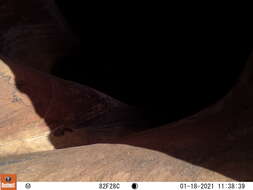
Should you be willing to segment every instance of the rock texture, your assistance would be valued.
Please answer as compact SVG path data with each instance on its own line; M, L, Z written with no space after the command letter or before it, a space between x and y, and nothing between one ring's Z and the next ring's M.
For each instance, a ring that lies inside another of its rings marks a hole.
M96 180L115 181L152 180L157 181L161 180L184 181L204 180L211 181L224 181L239 180L245 181L253 179L252 155L253 145L251 139L253 134L252 125L252 71L252 56L250 58L241 79L230 93L223 99L214 105L191 117L161 127L132 134L125 128L125 135L120 136L115 135L111 138L100 138L100 144L83 146L72 148L30 154L6 156L10 153L25 153L57 148L53 146L52 139L44 140L51 129L46 124L41 116L34 111L31 115L28 110L16 112L21 104L29 105L29 101L19 95L24 100L12 102L13 96L7 94L8 90L0 91L7 93L0 96L10 100L8 104L3 105L1 128L2 153L0 173L17 173L20 180L26 181L35 180L48 181L53 180L64 181ZM87 94L94 93L93 97L101 94L89 88L78 85L76 97L63 101L69 103L61 108L74 106L73 110L63 115L62 125L67 122L66 118L73 113L81 112L85 115L76 121L85 121L88 116L84 114L89 112L85 109L95 103ZM58 133L66 139L58 142L62 145L69 143L74 146L82 144L94 144L90 139L95 139L101 134L94 129L94 133L78 132L79 138L67 130L65 135L64 131ZM92 104L85 104L78 110L71 101L81 96ZM2 76L2 88L5 80L7 85L12 83L10 77ZM51 77L42 73L32 77L36 82L41 77ZM112 103L111 98L107 97L105 102L109 102L116 107L122 104ZM6 65L1 63L1 73L5 73ZM60 97L64 99L64 91L59 89ZM122 128L121 123L114 123L118 128ZM68 82L50 78L53 80L68 84ZM108 135L115 129L109 127ZM18 147L19 151L12 152L14 147ZM69 87L73 88L76 84L69 83ZM36 120L44 124L36 125ZM29 144L33 144L34 148L29 148ZM57 112L61 113L61 109L56 108ZM37 72L28 69L32 74ZM34 107L30 105L30 111ZM101 137L105 137L105 132ZM44 90L40 92L48 92ZM52 112L52 116L56 113ZM73 141L69 140L73 137Z
M65 21L59 12L53 0L39 1L28 0L24 2L14 0L2 1L0 4L0 19L1 23L0 30L0 63L0 103L1 107L0 114L1 121L0 128L0 155L18 154L81 145L93 142L97 142L102 139L110 139L116 136L122 136L126 130L124 128L132 123L136 123L136 112L130 107L114 99L86 86L82 86L78 84L58 79L44 73L49 73L54 64L57 64L78 42L73 36ZM115 124L122 120L126 121L119 127ZM91 138L91 133L96 133L96 137ZM127 131L134 131L134 126L131 129L127 128ZM109 123L113 123L113 126L108 127Z
M201 181L203 180L214 181L218 180L223 181L231 181L232 179L218 173L189 163L163 153L142 148L125 145L96 144L98 145L91 145L47 152L40 153L27 156L20 156L13 158L0 159L0 171L6 173L18 173L18 180L27 181L194 181L196 180Z
M0 54L6 58L17 64L27 65L43 71L49 72L54 64L58 63L63 55L66 55L71 48L77 44L77 42L68 28L66 23L59 12L58 8L55 5L54 0L35 0L37 1L29 0L24 1L10 0L4 0L0 2L0 24L1 22L0 31Z
M136 129L136 125L143 123L140 113L136 110L106 95L86 86L82 86L72 82L65 81L23 66L0 61L0 84L1 88L0 95L1 100L0 103L1 108L0 113L0 155L17 154L48 150L67 147L94 143L125 135L140 129L139 125Z
M227 96L212 106L192 116L179 121L152 129L146 130L145 127L149 125L142 117L142 113L135 109L87 86L81 85L54 77L46 73L60 56L65 53L62 48L63 36L59 35L65 28L59 28L63 22L59 21L58 14L52 15L50 11L53 6L52 1L27 1L23 3L18 3L14 0L0 2L1 21L0 36L1 40L0 51L3 58L0 63L0 173L16 173L19 181L181 181L230 181L234 180L245 181L253 180L253 145L252 141L253 131L253 97L252 81L253 73L253 56L251 55L239 81ZM34 12L35 7L42 7ZM35 64L34 60L39 61L40 64ZM22 21L20 15L25 15ZM67 49L72 46L66 45Z

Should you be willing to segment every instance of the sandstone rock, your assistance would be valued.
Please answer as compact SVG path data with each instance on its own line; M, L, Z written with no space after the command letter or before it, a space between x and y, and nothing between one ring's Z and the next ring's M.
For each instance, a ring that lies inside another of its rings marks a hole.
M77 42L61 15L53 0L39 0L35 1L31 0L22 1L12 0L4 1L0 1L0 41L1 39L0 48L0 54L6 58L17 64L22 64L30 66L43 71L49 72L54 64L60 61L62 56L68 53L68 52Z
M17 173L19 181L183 181L230 181L235 180L244 181L253 180L253 144L251 140L253 133L252 120L253 106L252 96L253 56L250 57L241 79L228 95L212 106L190 117L157 128L145 130L149 123L143 120L142 113L135 109L87 86L77 84L57 78L29 67L32 67L48 72L53 64L75 43L52 1L35 1L18 2L14 0L10 0L0 3L0 19L2 24L0 30L0 51L4 59L0 63L0 173Z
M65 149L40 152L31 154L6 156L2 155L0 167L0 173L18 173L19 180L28 181L34 180L49 181L53 180L60 181L157 181L231 181L235 180L242 181L249 181L253 179L252 155L253 145L251 141L252 135L252 98L253 92L251 87L252 69L252 56L251 56L244 73L237 84L226 97L212 106L192 116L173 123L156 128L133 134L129 133L125 136L109 139L100 139L99 144L82 146ZM12 125L8 129L4 127L1 128L3 136L12 135L5 142L12 143L13 134L24 138L14 146L21 144L20 149L25 148L23 141L33 139L26 136L23 130L17 130L21 123L18 114L12 117L11 121ZM89 99L87 95L94 91L92 90L88 91L85 87L79 86L78 90L82 95L77 93L75 97L84 96ZM92 138L96 139L96 135L100 134L95 132L91 134L80 133L81 139ZM38 141L39 146L46 147L43 141ZM30 126L30 130L34 132L37 127ZM81 110L76 108L67 114ZM29 125L25 124L20 127L26 129ZM35 148L34 151L40 151L43 149ZM1 125L11 120L4 120ZM39 78L34 76L33 79L39 80ZM47 76L41 73L42 78ZM92 141L86 144L95 144ZM36 135L42 134L40 130ZM66 135L67 139L71 137L71 132L70 136ZM7 76L3 80L9 80ZM238 132L241 128L244 132ZM85 120L86 116L80 119ZM70 86L75 86L72 82ZM69 82L62 81L64 84ZM5 148L6 144L1 147ZM11 128L14 133L11 133Z
M198 166L165 154L160 152L150 150L143 148L134 147L126 145L112 144L99 144L95 145L91 145L47 152L39 153L11 158L0 159L0 172L5 173L18 173L18 180L25 181L193 181L197 180L220 181L231 181L232 179L218 173Z
M116 137L123 136L132 132L136 131L135 126L141 122L138 111L112 98L89 87L80 85L76 83L65 81L23 66L9 63L7 64L1 61L0 64L0 107L0 155L17 154L49 150L53 149L94 143L99 141L112 139ZM92 133L97 135L92 137Z

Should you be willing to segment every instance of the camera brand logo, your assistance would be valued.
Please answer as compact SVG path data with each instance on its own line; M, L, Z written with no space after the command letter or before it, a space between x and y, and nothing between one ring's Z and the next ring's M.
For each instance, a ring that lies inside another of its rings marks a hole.
M0 174L0 190L16 190L16 175L14 174Z

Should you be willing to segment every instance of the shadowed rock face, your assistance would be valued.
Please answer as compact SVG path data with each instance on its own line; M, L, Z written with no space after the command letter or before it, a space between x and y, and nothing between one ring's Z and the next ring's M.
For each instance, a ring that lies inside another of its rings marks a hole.
M242 74L233 89L228 92L225 97L199 112L175 122L151 129L153 116L157 119L165 117L156 117L151 112L147 113L140 109L128 105L93 88L57 78L49 74L49 68L58 62L62 55L66 55L65 48L59 48L59 46L73 49L72 42L58 40L58 32L65 30L58 30L58 25L54 21L59 15L48 14L54 11L54 7L51 1L44 1L38 4L27 1L24 7L11 1L7 1L12 3L1 4L3 17L0 17L6 23L0 31L0 38L5 40L5 45L1 44L1 54L3 58L0 63L0 173L16 173L20 181L143 181L225 181L238 180L242 181L253 180L252 155L253 146L251 139L253 134L252 125L252 94L253 59L251 55ZM137 67L132 79L123 94L130 89L136 89L140 94L136 100L144 95L148 96L142 103L152 102L143 108L153 105L152 110L159 112L157 105L163 104L163 112L168 116L178 103L168 106L164 100L172 98L167 92L161 93L160 86L156 86L162 79L166 82L167 76L174 80L173 71L163 70L164 77L153 77L155 84L151 86L158 90L151 91L151 96L146 93L150 85L143 85L144 91L138 90L146 76L135 84L134 83L141 69ZM45 32L52 29L54 35L24 35L23 30L15 29L20 21L21 27L29 25L30 29L24 30L30 34L34 31ZM205 80L208 84L217 84L225 82L220 78L227 70L222 67L220 72L216 72L217 78L215 83ZM187 84L197 82L200 76L207 80L211 74L206 76L202 73L192 80L186 70L181 72L190 78ZM10 10L14 9L26 12L27 21L20 20L19 11L16 16ZM230 66L231 61L235 61L236 56L226 60L225 66L239 69L244 66ZM192 96L191 92L194 88L188 88L187 92L179 91L178 96L184 92L183 97ZM110 73L114 74L120 66L112 62ZM125 84L124 74L112 75ZM200 96L206 97L208 87L216 89L208 86L202 86L204 91ZM177 80L177 85L185 83L188 79L184 76L181 81ZM90 72L87 82L92 81L94 73ZM233 52L240 54L247 53L248 49ZM18 36L18 40L13 40L12 30ZM45 23L44 27L37 28L37 23ZM74 39L67 31L65 38ZM163 94L155 99L149 99L156 94ZM34 65L33 55L40 64ZM233 69L229 76L238 75ZM177 111L183 106L188 105L181 102ZM45 14L36 15L45 8ZM146 64L147 72L153 70ZM29 49L30 54L21 54ZM201 66L202 70L212 68ZM130 66L126 71L133 71ZM195 88L201 87L198 82ZM30 11L37 7L38 11ZM96 68L96 64L88 68ZM49 27L46 22L52 22ZM105 76L101 70L99 74ZM103 77L97 81L103 81Z
M253 133L252 128L252 77L252 57L251 57L240 80L230 93L216 104L192 116L173 123L149 130L132 134L128 133L122 136L112 135L114 130L109 126L106 131L101 128L95 128L92 133L80 132L83 130L88 131L93 129L88 128L76 129L78 134L73 133L66 131L65 135L56 137L62 146L67 143L93 144L92 141L83 142L88 139L94 140L102 134L110 134L114 137L110 139L102 138L99 139L100 144L81 146L74 148L46 151L32 154L3 156L8 154L7 150L0 158L0 171L4 173L17 173L20 180L27 181L35 180L48 181L54 180L59 181L78 181L82 180L89 181L139 181L145 180L150 181L193 181L197 180L202 181L230 181L235 180L244 181L253 180L252 155L252 144L251 137ZM44 150L52 148L46 144L52 142L50 138L46 143L45 137L48 135L39 131L43 129L47 129L51 128L45 122L44 127L38 125L29 125L30 118L25 119L27 125L22 125L19 116L23 116L21 111L11 118L8 118L1 123L1 134L8 134L7 138L1 148L9 147L10 150L17 146L24 153L32 152L41 150L39 146L43 146ZM32 144L38 144L37 149L28 149L24 142L29 142ZM90 89L83 94L84 95L90 94L94 90ZM17 139L14 135L19 136L20 142L15 144ZM7 112L13 107L4 107ZM0 71L4 71L4 66L2 63ZM10 104L15 108L18 104ZM117 127L120 127L122 123L117 123ZM66 140L59 141L65 136ZM36 115L35 111L29 115ZM85 106L79 109L85 110ZM5 123L11 122L11 126ZM79 90L85 88L81 86ZM46 75L41 74L41 77Z
M136 131L140 131L144 127L149 126L148 123L142 120L141 112L89 87L80 85L72 82L61 80L51 76L23 66L4 62L0 62L0 80L1 88L0 97L2 98L0 115L2 121L0 125L1 134L0 143L2 147L0 150L0 155L16 154L60 148L95 143L105 139L109 140L113 138L126 135ZM91 136L94 132L94 137Z
M1 24L0 29L0 53L5 57L11 59L13 63L27 65L46 72L50 72L52 66L76 44L75 39L66 25L53 0L35 0L37 1L28 0L23 2L14 0L4 0L0 2L0 20Z
M235 83L246 61L249 51L243 43L249 41L238 34L233 35L232 31L217 24L213 24L207 20L205 22L196 18L191 19L189 15L180 19L167 11L165 16L162 11L155 11L154 7L147 9L135 4L129 9L120 7L115 11L100 4L85 6L78 1L74 4L69 1L59 0L57 3L64 16L82 44L64 57L53 69L53 74L62 78L90 86L130 105L137 106L145 111L149 120L153 120L155 126L174 121L193 114L214 103L227 94ZM70 63L76 66L70 68ZM240 39L237 45L236 38Z

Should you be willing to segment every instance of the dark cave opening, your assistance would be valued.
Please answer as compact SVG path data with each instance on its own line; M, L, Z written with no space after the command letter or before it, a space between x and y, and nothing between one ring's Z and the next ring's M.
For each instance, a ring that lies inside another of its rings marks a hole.
M75 34L80 41L79 45L75 47L53 68L52 73L56 76L90 86L126 103L137 107L145 112L146 118L158 125L174 121L197 112L214 103L227 94L236 82L251 50L245 43L243 36L237 36L238 40L232 39L227 31L222 31L219 27L201 26L185 23L179 26L177 22L172 24L168 19L159 17L153 18L138 13L133 15L113 14L97 9L89 15L83 11L79 3L75 4L65 1L57 1L58 6Z

